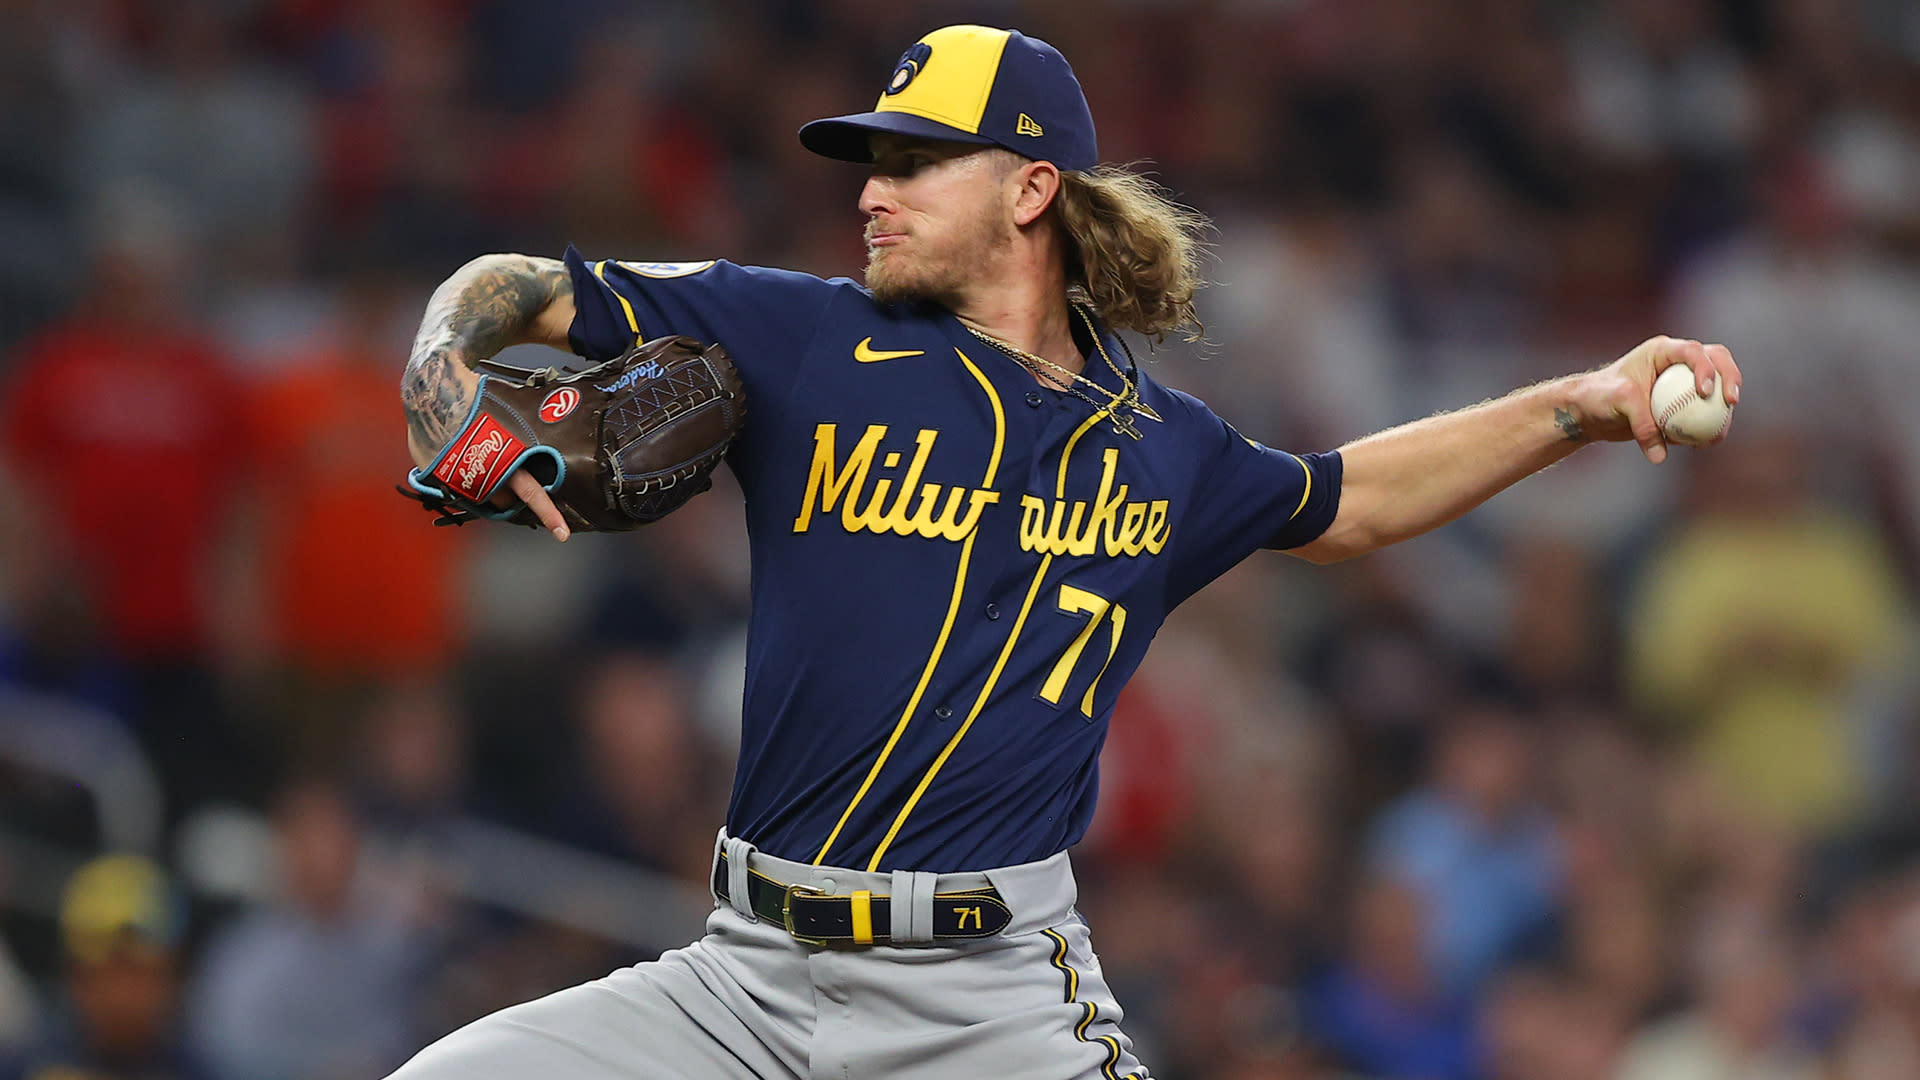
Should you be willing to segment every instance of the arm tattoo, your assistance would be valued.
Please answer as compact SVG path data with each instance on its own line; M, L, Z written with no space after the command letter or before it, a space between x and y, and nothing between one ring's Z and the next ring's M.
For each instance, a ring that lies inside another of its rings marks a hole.
M1579 423L1571 411L1563 407L1557 407L1554 411L1554 420L1556 425L1565 437L1566 441L1575 442L1585 441L1586 436Z
M440 286L429 301L404 374L401 389L411 443L428 453L446 444L471 407L478 379L470 373L471 364L524 341L537 316L555 300L572 294L571 276L558 260L520 256L486 256L469 263Z

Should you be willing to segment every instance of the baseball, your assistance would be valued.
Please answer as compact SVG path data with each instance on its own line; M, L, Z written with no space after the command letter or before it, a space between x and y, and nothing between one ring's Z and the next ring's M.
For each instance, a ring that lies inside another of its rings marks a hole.
M1652 410L1663 436L1668 442L1694 446L1705 445L1724 435L1731 420L1732 408L1725 400L1721 378L1716 372L1712 393L1704 398L1699 395L1694 372L1684 364L1675 364L1662 372L1653 383L1651 398Z

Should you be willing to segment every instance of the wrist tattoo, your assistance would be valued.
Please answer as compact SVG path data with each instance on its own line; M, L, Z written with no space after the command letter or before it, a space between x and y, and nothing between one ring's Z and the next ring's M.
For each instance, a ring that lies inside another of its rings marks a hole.
M421 354L417 352L407 367L402 386L402 399L410 436L417 445L427 450L441 446L453 435L455 426L465 415L472 403L464 385L454 377L452 360L447 350L440 349Z
M1566 440L1572 442L1585 442L1586 436L1577 419L1569 409L1562 407L1556 407L1554 411L1554 421Z
M454 365L468 366L522 340L535 318L555 300L572 293L571 277L561 261L512 255L472 263L440 286L429 302L402 381L402 399L411 438L423 449L444 446L472 405L472 380L461 377Z

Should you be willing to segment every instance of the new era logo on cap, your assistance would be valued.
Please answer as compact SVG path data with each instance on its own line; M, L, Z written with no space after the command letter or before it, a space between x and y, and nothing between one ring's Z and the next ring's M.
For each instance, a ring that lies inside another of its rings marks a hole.
M1080 85L1063 56L1044 41L1010 30L959 24L931 32L907 50L893 68L873 111L813 121L800 129L801 142L818 154L855 162L872 161L867 139L877 132L1004 147L1034 160L1047 160L1067 171L1087 171L1099 162L1094 125ZM1048 117L1044 126L1034 115Z

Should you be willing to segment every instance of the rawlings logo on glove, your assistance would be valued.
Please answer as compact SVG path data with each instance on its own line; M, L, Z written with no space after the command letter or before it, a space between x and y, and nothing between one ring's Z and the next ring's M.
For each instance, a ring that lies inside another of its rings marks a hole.
M495 460L511 443L514 455L506 460L515 461L525 445L508 436L490 416L481 415L479 423L470 428L463 448L446 455L441 467L434 472L435 477L465 497L476 498L475 492L490 491L511 470L501 470L498 476L493 475ZM452 468L457 459L458 470Z
M399 490L442 516L437 523L458 525L480 518L533 525L532 515L523 504L502 510L488 504L515 469L524 469L548 491L569 526L576 531L625 531L658 519L711 486L710 474L745 421L745 401L741 381L724 349L682 337L668 337L640 344L614 360L577 372L520 369L487 361L475 366L483 372L473 410L462 427L425 470L413 469Z

